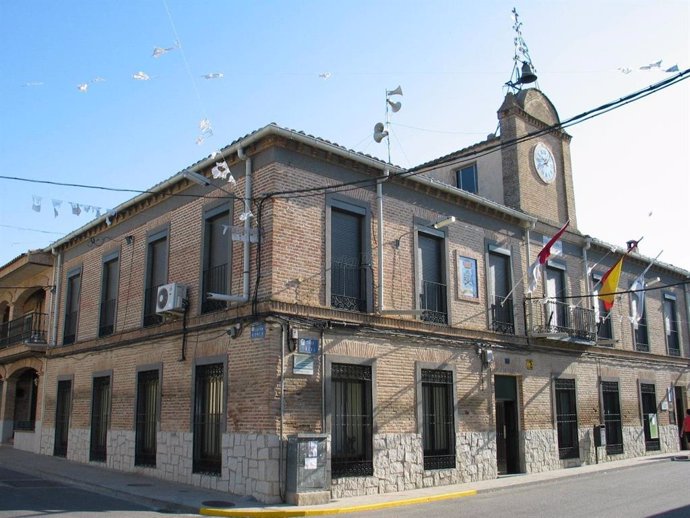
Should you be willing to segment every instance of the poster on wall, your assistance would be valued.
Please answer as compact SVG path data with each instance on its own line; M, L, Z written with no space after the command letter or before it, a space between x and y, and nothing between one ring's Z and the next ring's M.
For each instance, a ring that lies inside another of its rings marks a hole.
M458 260L459 296L463 297L478 298L477 272L477 261L474 259L458 255Z

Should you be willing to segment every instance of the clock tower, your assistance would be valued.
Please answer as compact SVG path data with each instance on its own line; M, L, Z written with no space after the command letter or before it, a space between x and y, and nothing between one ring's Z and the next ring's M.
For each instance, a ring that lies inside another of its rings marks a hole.
M570 136L561 129L552 128L560 122L555 107L539 89L527 88L514 93L508 93L498 112L500 130L504 201L506 205L523 211L551 223L560 224L570 219L572 229L577 228L570 156Z

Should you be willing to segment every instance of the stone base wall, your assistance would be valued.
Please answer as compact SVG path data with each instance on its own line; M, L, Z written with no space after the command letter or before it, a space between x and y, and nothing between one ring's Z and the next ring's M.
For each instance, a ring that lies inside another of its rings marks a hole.
M36 421L35 424L34 431L28 431L16 430L14 433L14 440L13 444L15 449L17 449L34 453L39 453L41 444L42 428L40 421Z
M527 473L535 473L557 469L561 469L562 465L558 452L558 439L556 430L552 429L544 430L528 430L521 432L521 447L524 454L524 471Z
M333 498L338 498L386 493L429 487L440 486L495 478L497 475L495 433L472 432L456 434L456 469L424 470L422 437L417 434L382 434L374 436L373 449L373 462L374 474L370 477L345 477L332 480L331 493Z
M106 463L107 467L113 469L121 471L132 471L134 466L135 444L135 431L112 430L107 433L107 452Z

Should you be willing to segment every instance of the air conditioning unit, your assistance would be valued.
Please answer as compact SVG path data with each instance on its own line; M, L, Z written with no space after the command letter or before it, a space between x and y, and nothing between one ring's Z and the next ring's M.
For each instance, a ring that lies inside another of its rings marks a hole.
M176 283L167 284L159 286L157 293L156 306L156 314L175 313L184 313L184 302L187 297L187 287Z

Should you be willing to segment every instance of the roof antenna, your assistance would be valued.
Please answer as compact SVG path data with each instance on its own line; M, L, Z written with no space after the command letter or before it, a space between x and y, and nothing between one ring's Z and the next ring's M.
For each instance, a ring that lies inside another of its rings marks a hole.
M536 70L532 62L527 45L523 38L521 30L522 24L519 20L519 15L515 7L512 9L513 29L516 34L514 38L514 63L510 79L505 85L510 88L513 93L521 90L523 85L536 83L537 79Z

